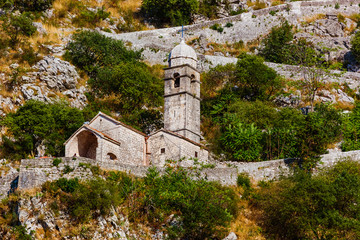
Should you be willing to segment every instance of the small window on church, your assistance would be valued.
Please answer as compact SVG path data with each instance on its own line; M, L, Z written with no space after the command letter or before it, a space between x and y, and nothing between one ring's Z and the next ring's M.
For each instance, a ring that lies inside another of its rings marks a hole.
M195 79L195 75L193 73L191 76L191 81L194 81Z
M199 157L198 156L198 152L196 150L195 152L195 158Z
M165 148L161 148L161 154L165 153Z
M179 73L175 73L174 76L175 81L174 82L174 87L176 88L180 87L180 74Z

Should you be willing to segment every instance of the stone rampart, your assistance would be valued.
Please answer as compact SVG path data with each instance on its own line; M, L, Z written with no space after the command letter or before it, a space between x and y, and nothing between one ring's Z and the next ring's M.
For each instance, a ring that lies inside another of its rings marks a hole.
M106 170L112 170L125 172L140 177L144 177L149 169L149 166L135 166L123 164L116 162L100 162L91 159L79 157L73 158L58 158L62 161L56 166L53 165L54 158L38 159L25 159L21 161L21 165L19 171L15 170L8 173L0 178L0 199L5 197L14 189L24 190L39 187L47 181L54 181L60 178L74 178L87 179L93 177L93 166ZM245 163L243 162L217 162L215 168L210 168L204 169L200 172L200 176L210 181L216 181L224 185L235 185L238 173L246 173L255 181L278 179L282 175L286 175L292 172L293 167L297 165L297 159L282 159L273 161ZM360 150L345 152L335 151L328 154L322 155L322 158L315 171L324 168L330 167L340 161L347 160L351 160L360 162ZM161 168L160 173L165 172Z
M336 14L351 15L360 12L359 4L360 0L331 0L329 1L310 1L294 2L240 14L238 15L205 22L197 24L185 26L186 32L185 41L197 39L201 36L209 42L214 42L222 44L229 43L234 43L241 40L245 43L255 40L269 33L272 27L278 25L285 19L296 26L300 26L302 19L319 14L325 14L329 13ZM180 32L181 27L173 27L171 28L117 34L102 32L104 35L127 42L133 48L138 50L143 49L143 53L144 59L151 64L166 64L167 56L171 49L180 42ZM222 33L208 28L215 24L220 24L224 25L227 23L233 23L232 27L225 27ZM340 8L334 8L338 2Z
M38 159L26 159L22 160L19 175L19 180L18 189L23 190L41 186L41 185L47 181L54 181L62 177L67 178L73 178L77 177L81 179L86 179L94 176L91 170L91 166L96 166L102 169L120 171L128 173L138 177L144 177L146 174L149 168L148 166L136 166L123 164L114 161L112 162L108 161L102 162L86 158L76 157L71 158L57 158L62 160L57 166L52 165L54 158ZM224 185L236 185L237 171L235 168L222 168L220 169L205 169L201 171L201 176L211 181L217 181ZM160 168L160 173L164 172Z
M256 181L267 180L272 180L277 179L281 176L291 173L294 166L297 166L297 159L279 159L281 160L276 160L260 162L251 162L247 163L241 162L225 162L217 164L217 169L225 166L227 167L231 166L237 168L238 173L248 173L249 177ZM321 169L330 167L336 164L337 162L345 160L351 160L355 161L360 162L360 150L356 151L343 152L337 151L327 154L321 156L321 160L316 167L315 172Z

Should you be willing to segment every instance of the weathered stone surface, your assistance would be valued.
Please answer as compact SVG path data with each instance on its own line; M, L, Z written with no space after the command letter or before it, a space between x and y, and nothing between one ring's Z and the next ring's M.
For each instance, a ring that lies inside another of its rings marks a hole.
M222 240L237 240L238 239L235 233L233 232L231 232L227 237Z

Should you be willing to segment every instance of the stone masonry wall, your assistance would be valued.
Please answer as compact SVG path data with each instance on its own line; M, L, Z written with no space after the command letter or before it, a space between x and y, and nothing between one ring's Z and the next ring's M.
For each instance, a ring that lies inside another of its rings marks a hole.
M135 166L123 164L113 161L100 162L92 159L77 157L73 158L58 158L62 160L58 166L54 166L53 163L54 158L40 159L26 159L22 160L20 170L18 174L19 178L18 189L23 190L39 187L47 181L54 181L60 178L74 178L87 179L93 176L91 169L87 166L97 166L103 169L108 170L122 171L138 177L143 177L147 174L148 166ZM209 180L214 181L218 181L225 185L232 185L236 184L237 170L233 168L223 168L218 171L211 169L204 169L201 174ZM73 169L70 173L65 173L66 165Z
M185 40L188 41L198 38L201 36L209 42L226 43L234 43L241 40L245 43L255 40L269 33L272 27L278 25L285 19L296 26L300 25L300 20L306 17L330 13L336 14L349 15L360 12L359 4L360 0L331 0L329 1L298 1L254 11L216 20L193 25L185 26L186 32ZM127 42L135 49L143 49L143 55L145 60L152 64L167 64L167 56L171 49L180 43L180 33L181 27L174 27L172 28L160 29L145 31L116 34L102 32L104 35ZM208 28L216 23L225 25L228 22L233 23L232 27L225 27L222 33ZM339 3L339 9L335 8L335 3ZM274 12L277 14L269 14Z
M62 177L67 178L73 178L77 177L81 179L87 179L92 177L93 175L89 166L97 166L103 169L121 171L132 174L139 177L144 177L149 167L147 166L135 166L123 164L113 161L101 162L86 158L77 157L75 158L59 158L63 161L57 166L53 165L53 158L41 159L26 159L21 161L19 172L15 169L0 177L0 199L6 197L15 181L18 177L17 185L19 190L24 190L39 187L47 181L53 181ZM238 173L248 173L251 178L256 181L277 179L281 175L290 173L293 165L291 165L297 161L290 159L277 160L262 162L245 163L235 162L218 162L215 168L211 168L202 170L201 175L210 181L217 181L224 185L235 185ZM316 170L330 167L340 161L349 160L360 162L360 151L350 151L348 152L333 152L329 154L323 155L321 160ZM72 171L65 174L65 169L70 167ZM161 168L160 173L164 170Z

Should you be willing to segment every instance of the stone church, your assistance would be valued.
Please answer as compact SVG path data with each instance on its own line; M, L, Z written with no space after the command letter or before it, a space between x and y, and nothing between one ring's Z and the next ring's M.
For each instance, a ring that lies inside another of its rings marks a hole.
M208 160L208 152L200 142L201 137L200 130L200 74L197 69L197 56L195 50L189 46L183 40L171 52L169 58L169 67L165 68L164 89L164 128L149 135L147 135L101 112L96 115L90 122L86 123L75 132L65 143L65 156L68 157L76 156L85 157L101 161L117 161L124 164L135 165L139 166L144 165L150 165L163 166L168 159L177 160L183 158L187 159L192 158L196 158L202 161Z

